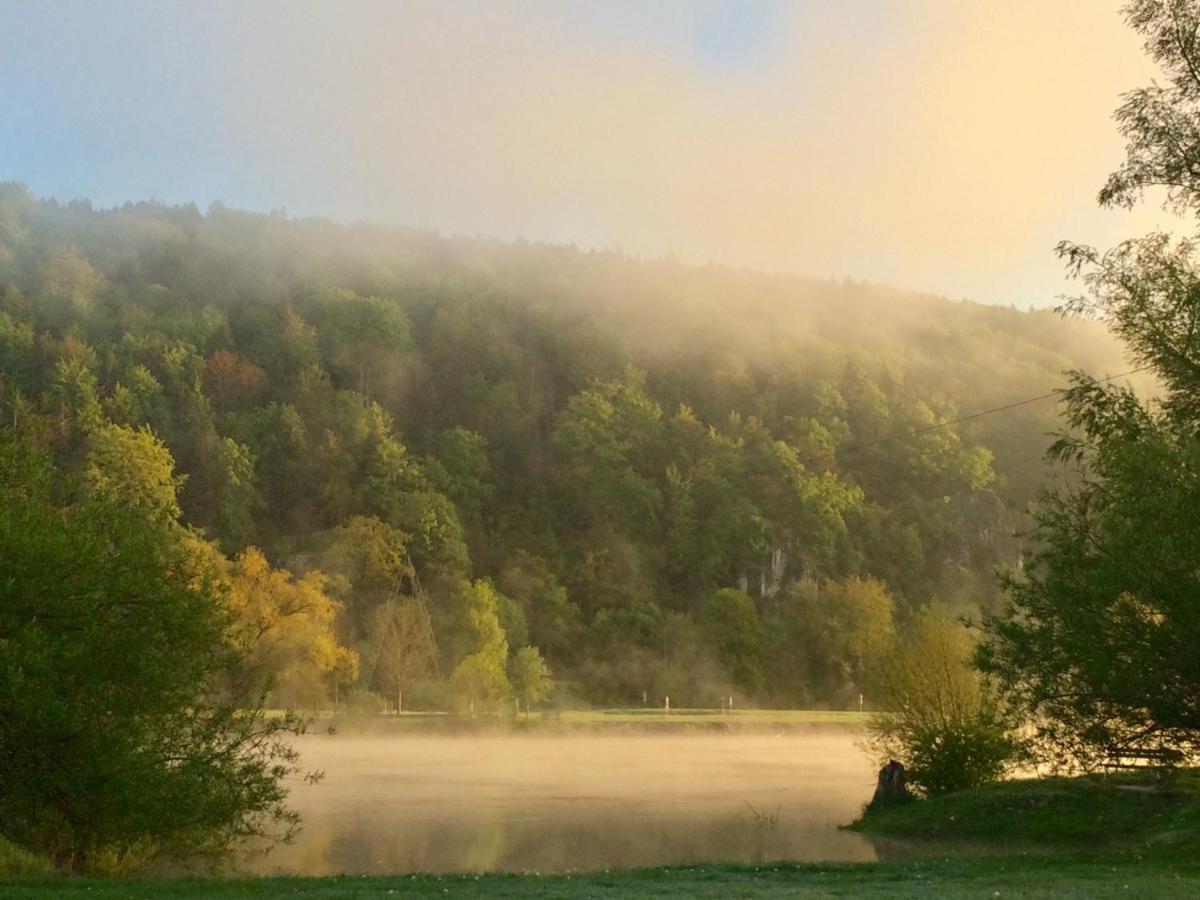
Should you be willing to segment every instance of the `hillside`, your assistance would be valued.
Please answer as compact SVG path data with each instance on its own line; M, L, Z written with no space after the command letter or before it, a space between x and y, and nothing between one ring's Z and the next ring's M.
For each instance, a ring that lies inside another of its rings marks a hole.
M835 283L520 243L450 238L409 230L143 203L106 211L33 199L20 184L0 186L0 403L5 421L36 432L65 474L95 466L102 433L130 447L145 428L171 452L183 522L245 568L248 547L324 591L336 611L336 639L359 654L354 675L332 664L280 684L280 699L317 702L351 686L391 696L403 688L417 705L448 705L464 660L486 657L512 674L521 647L538 647L566 700L627 704L671 694L676 703L710 706L729 694L781 705L854 703L874 649L914 607L935 600L966 613L996 606L995 568L1016 563L1022 514L1045 476L1040 456L1057 421L1052 400L908 437L922 427L1053 390L1072 367L1102 376L1126 370L1119 347L1098 324L907 293L853 282ZM434 647L425 646L419 596L432 619ZM478 670L473 693L495 675Z

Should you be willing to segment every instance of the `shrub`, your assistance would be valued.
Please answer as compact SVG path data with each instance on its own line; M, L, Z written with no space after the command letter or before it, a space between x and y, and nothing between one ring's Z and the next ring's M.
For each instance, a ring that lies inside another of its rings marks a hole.
M386 711L387 701L382 695L366 690L356 689L350 691L345 701L345 710L348 715L358 718L373 718L381 715Z
M905 764L909 782L929 796L970 788L1000 778L1018 760L1020 749L1009 712L979 671L972 666L974 642L967 629L928 608L921 610L881 664L877 677L881 711L870 721L868 746L883 759L894 758Z

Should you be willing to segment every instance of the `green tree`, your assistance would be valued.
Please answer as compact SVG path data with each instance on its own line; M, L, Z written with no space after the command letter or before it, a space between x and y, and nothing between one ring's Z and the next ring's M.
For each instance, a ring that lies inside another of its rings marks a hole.
M1088 293L1067 304L1070 312L1104 317L1124 339L1137 363L1152 368L1164 388L1161 403L1145 404L1130 390L1074 374L1074 386L1063 395L1068 429L1050 452L1068 471L1070 487L1049 490L1035 510L1034 546L1024 570L1009 577L1010 605L992 621L979 661L1026 710L1037 729L1043 753L1052 759L1095 765L1116 748L1150 743L1192 752L1200 746L1200 663L1194 649L1200 641L1200 520L1195 513L1200 497L1200 273L1195 259L1195 242L1154 234L1104 253L1069 243L1059 249L1075 272L1082 274ZM1148 54L1162 66L1166 83L1130 93L1116 117L1127 142L1127 159L1100 192L1103 205L1131 205L1147 187L1166 186L1170 204L1180 213L1200 216L1200 77L1200 8L1177 0L1136 0L1125 8L1128 21L1145 39Z
M549 668L536 647L526 646L518 650L513 656L509 664L509 676L513 694L527 709L547 698L553 689L553 682Z
M579 612L570 599L565 588L544 560L523 550L518 550L506 563L498 576L497 585L503 592L521 605L531 642L556 662L567 658L578 636Z
M702 623L711 644L716 650L721 663L744 691L752 695L762 690L764 682L762 659L763 631L753 600L743 591L728 588L716 591L706 602L702 611Z
M451 685L462 706L478 709L495 706L511 697L511 686L507 672L509 645L498 616L498 599L494 589L487 581L477 580L469 586L467 597L467 617L472 638L472 649L456 666L451 676Z
M174 474L174 461L169 451L148 428L133 429L122 425L107 424L98 427L87 436L84 481L97 496L110 503L124 505L160 520L173 522L181 514L176 494L185 479Z
M831 703L842 707L856 704L859 694L872 694L874 670L894 638L894 601L885 584L875 579L853 576L825 582L804 581L791 585L780 594L775 613L767 623L770 639L770 669L777 681L774 688L781 700L792 705L807 702Z
M74 490L40 453L6 439L0 446L0 645L0 837L52 857L64 870L86 870L102 860L130 863L155 855L223 849L238 838L292 827L297 819L284 805L283 777L293 771L294 756L282 738L295 719L266 719L252 697L219 700L225 672L238 658L225 639L228 621L212 571L179 540L179 532L110 494Z

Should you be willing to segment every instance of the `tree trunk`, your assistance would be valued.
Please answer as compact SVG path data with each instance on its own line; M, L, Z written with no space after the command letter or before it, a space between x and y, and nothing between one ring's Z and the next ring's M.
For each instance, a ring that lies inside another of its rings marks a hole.
M905 770L904 765L895 760L890 760L879 772L876 789L868 808L878 808L894 802L909 799L911 796L907 788Z

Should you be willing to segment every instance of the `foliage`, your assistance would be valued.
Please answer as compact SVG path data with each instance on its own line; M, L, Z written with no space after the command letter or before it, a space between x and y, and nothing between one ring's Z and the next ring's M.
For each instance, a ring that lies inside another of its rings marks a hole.
M64 476L94 476L109 489L171 505L162 463L169 450L181 523L234 559L252 547L297 584L321 577L333 620L298 631L361 653L359 688L392 692L395 681L418 678L420 653L403 650L407 604L421 599L434 626L437 670L450 674L477 648L460 584L488 578L500 589L496 611L510 649L530 644L587 703L631 703L652 692L709 703L736 688L764 702L854 705L862 688L860 637L837 636L858 621L797 600L808 583L839 584L856 577L884 581L896 618L931 595L955 600L964 611L993 609L999 598L991 570L1018 557L1011 534L1039 476L1037 456L1052 412L1038 405L902 437L969 411L1047 392L1067 366L1117 370L1119 357L1101 329L1033 313L956 303L869 286L682 266L543 246L439 238L414 232L145 203L109 210L37 200L21 185L0 187L0 414L19 407L36 426ZM724 588L745 591L764 632L737 686L720 660L722 631L701 624L706 601ZM340 674L291 662L296 698L315 703ZM379 627L393 649L377 654ZM396 664L387 675L367 657Z
M762 644L762 629L753 601L745 592L734 589L723 589L714 593L705 604L701 614L701 621L711 644L716 648L718 659L745 692L752 695L762 690L764 677L761 658Z
M77 489L53 470L42 451L8 437L0 445L0 646L0 838L51 857L59 867L77 870L152 855L220 849L239 838L294 825L280 778L291 771L294 755L282 738L296 724L294 718L266 719L252 702L234 705L220 700L222 677L238 657L226 640L229 622L211 566L193 554L157 509L123 503L113 494Z
M544 701L553 690L553 682L549 668L535 647L526 646L518 650L513 656L509 665L509 676L514 696L528 709L533 705Z
M173 473L174 463L169 451L147 427L137 430L120 425L108 424L99 427L88 436L84 477L89 489L102 499L114 505L123 505L158 519L172 522L181 514L175 493L184 480Z
M1161 403L1147 404L1126 388L1099 383L1079 372L1063 397L1068 428L1051 450L1067 472L1066 486L1046 493L1036 509L1033 551L1024 570L1009 577L1010 605L993 620L979 661L1029 713L1037 726L1041 753L1053 763L1096 766L1116 747L1169 747L1192 753L1200 747L1200 668L1193 650L1200 638L1196 599L1200 594L1200 529L1195 512L1200 496L1200 336L1200 276L1192 241L1154 234L1105 252L1066 243L1059 248L1075 273L1082 275L1088 293L1067 303L1067 312L1104 318L1124 340L1137 363L1154 371L1162 386ZM1116 118L1127 140L1127 160L1101 191L1101 203L1130 205L1147 187L1166 186L1170 204L1181 213L1200 214L1200 183L1193 161L1200 150L1199 10L1191 2L1137 0L1126 8L1127 21L1145 38L1148 54L1163 67L1166 83L1129 93Z
M1018 758L1019 746L1011 718L999 696L972 665L974 640L964 627L946 619L931 607L920 610L879 668L877 694L881 711L870 720L868 745L881 760L896 759L905 765L909 782L931 796L967 789L998 779Z
M507 700L511 694L511 687L507 673L508 643L497 614L498 597L493 587L486 581L478 580L466 587L467 615L472 642L469 653L458 663L451 676L451 683L462 707L476 710L497 705Z
M814 697L832 700L846 706L856 705L860 695L874 696L873 674L894 640L895 602L886 585L877 579L856 577L822 582L802 581L789 586L777 597L774 614L766 621L768 649L772 671L778 673L774 691L788 705L811 703Z
M326 594L324 576L314 572L297 579L287 570L273 568L258 548L249 547L230 561L210 551L223 593L223 599L231 614L230 639L242 656L232 676L242 693L268 689L279 705L319 707L332 683L351 684L356 680L359 656L338 642L335 629L336 603Z
M369 691L356 689L349 692L344 702L345 712L352 717L369 720L382 714L387 709L387 701L385 697Z

